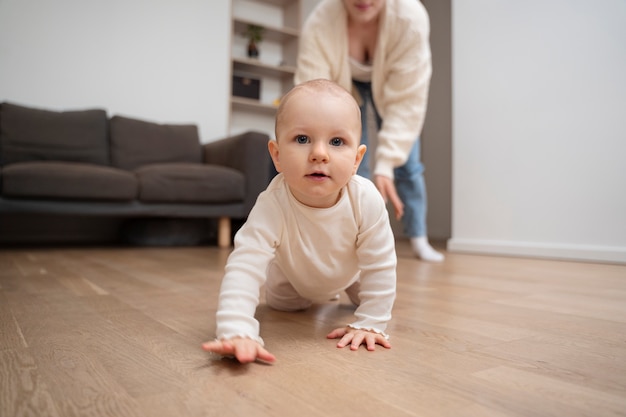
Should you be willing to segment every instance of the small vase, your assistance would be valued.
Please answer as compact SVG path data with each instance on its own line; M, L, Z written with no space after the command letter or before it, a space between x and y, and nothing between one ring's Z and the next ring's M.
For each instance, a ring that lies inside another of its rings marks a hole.
M247 54L249 58L258 58L259 54L259 51L255 41L251 40L250 40L248 44Z

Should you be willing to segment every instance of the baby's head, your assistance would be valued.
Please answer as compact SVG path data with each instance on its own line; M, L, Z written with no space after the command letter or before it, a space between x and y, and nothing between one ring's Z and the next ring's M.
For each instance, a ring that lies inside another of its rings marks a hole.
M361 119L359 107L351 94L335 83L327 80L318 79L303 83L295 87L283 97L277 112L275 129L276 141L270 141L269 150L277 171L282 173L292 193L301 203L313 207L323 208L330 207L338 201L342 189L356 172L367 147L360 144L361 134Z

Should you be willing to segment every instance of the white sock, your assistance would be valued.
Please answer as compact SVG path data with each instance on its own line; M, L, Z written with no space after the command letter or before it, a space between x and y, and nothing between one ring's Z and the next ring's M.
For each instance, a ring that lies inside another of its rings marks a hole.
M419 237L415 237L410 239L411 246L416 256L421 259L425 261L436 262L442 262L444 259L444 255L434 249L429 243L426 236Z

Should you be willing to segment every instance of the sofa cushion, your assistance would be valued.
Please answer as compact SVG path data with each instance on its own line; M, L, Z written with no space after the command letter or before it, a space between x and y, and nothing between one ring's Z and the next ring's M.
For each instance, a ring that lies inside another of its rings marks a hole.
M3 168L3 196L10 198L50 198L54 199L126 201L136 199L138 187L136 176L132 173L114 168L89 164L66 162L49 162L28 162L12 164Z
M111 137L111 153L113 165L126 170L133 170L141 166L155 163L178 162L191 162L200 163L202 159L201 145L199 141L197 126L193 125L182 125L160 124L119 116L113 116L110 121Z
M197 203L222 203L239 202L243 200L245 195L245 179L242 173L233 169L219 166L187 163L169 163L165 164L154 164L141 167L135 171L139 180L139 200L146 202L174 202Z
M41 160L50 160L91 163L102 165L109 165L108 130L107 114L105 110L99 109L60 112L30 108L5 102L0 105L0 164L4 166L11 163Z

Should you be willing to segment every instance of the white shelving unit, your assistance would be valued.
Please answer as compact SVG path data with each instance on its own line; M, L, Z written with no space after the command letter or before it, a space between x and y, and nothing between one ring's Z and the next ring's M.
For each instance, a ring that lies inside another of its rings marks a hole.
M273 127L276 104L282 95L292 87L296 66L297 52L301 23L301 0L232 0L231 71L231 93L234 75L261 81L259 99L230 95L229 129L232 135L246 130L258 130L266 132L273 137ZM247 56L247 40L245 33L249 25L263 26L263 40L258 45L260 53L256 59Z

